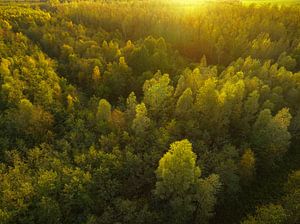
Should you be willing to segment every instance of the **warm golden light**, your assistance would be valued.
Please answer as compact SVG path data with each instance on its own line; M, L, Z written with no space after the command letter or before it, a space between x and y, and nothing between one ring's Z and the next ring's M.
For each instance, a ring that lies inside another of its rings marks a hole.
M168 1L171 3L178 4L188 5L195 4L199 4L209 1L207 0L172 0Z
M143 224L233 224L300 224L300 0L0 0L0 224Z

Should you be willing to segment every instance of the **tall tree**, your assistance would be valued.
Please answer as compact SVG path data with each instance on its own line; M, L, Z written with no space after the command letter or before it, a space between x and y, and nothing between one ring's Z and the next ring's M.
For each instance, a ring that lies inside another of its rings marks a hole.
M290 123L292 117L287 108L283 108L273 117L269 109L265 109L260 112L253 126L252 131L251 143L253 144L255 152L257 153L260 165L266 166L265 165L269 166L274 165L275 161L280 158L286 152L288 147L290 143L291 135L288 130Z
M170 149L159 161L159 165L156 171L157 179L155 191L157 197L167 202L171 210L169 223L195 223L199 222L201 217L201 221L207 220L210 215L211 215L212 209L216 201L215 195L220 185L218 177L214 175L207 179L200 179L201 172L200 168L196 165L196 155L192 150L192 144L187 140L181 140L183 141L178 141L171 144Z
M99 102L97 113L97 118L101 121L110 121L111 117L111 106L109 102L105 99L101 99Z
M144 97L143 101L147 106L149 110L149 114L153 116L156 119L161 119L168 114L169 111L172 104L173 87L170 85L170 81L171 81L168 74L161 75L160 71L159 73L156 73L152 79L145 81L143 88L144 93Z
M150 120L147 115L147 109L144 103L143 103L136 105L136 114L132 124L132 128L136 134L141 135L143 135L148 128L149 128L150 124Z
M287 219L287 217L285 213L285 211L282 206L278 205L270 204L270 205L257 208L256 212L254 216L249 216L247 220L243 221L242 224L285 224Z

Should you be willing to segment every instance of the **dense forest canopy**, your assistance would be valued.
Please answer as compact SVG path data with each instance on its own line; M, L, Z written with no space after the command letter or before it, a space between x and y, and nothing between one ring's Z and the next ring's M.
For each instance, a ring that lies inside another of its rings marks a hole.
M300 224L300 4L251 4L247 1L224 1L195 4L180 4L176 1L65 1L51 0L28 4L1 4L0 9L0 224L131 224L135 223L188 224Z

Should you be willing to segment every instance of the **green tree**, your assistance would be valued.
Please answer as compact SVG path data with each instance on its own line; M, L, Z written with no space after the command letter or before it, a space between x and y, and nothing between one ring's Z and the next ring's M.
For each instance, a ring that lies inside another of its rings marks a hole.
M252 181L255 175L255 165L256 161L255 160L255 156L252 150L250 149L246 149L243 154L240 161L239 170L241 178L241 179L245 185L246 184Z
M105 99L102 99L99 101L97 113L97 118L101 121L110 121L111 119L111 106L109 102Z
M199 167L196 164L196 155L192 150L192 144L187 140L181 140L183 141L178 141L171 144L170 149L159 161L159 165L156 171L157 179L155 193L159 198L168 202L172 212L170 215L172 220L169 220L170 223L195 223L201 220L207 220L211 214L215 201L215 195L220 184L217 176L212 176L207 179L200 179L201 172ZM199 216L203 218L198 220Z
M286 195L283 199L283 205L286 210L286 212L288 216L288 222L286 223L293 224L299 223L300 219L300 172L299 170L294 172L289 175L288 181L285 185L285 189Z
M137 102L135 93L133 92L132 91L126 100L126 115L129 120L133 120L135 116Z
M280 159L282 155L286 152L288 147L290 143L291 135L288 130L289 125L292 118L287 108L283 108L273 117L269 109L265 109L260 112L253 126L252 133L251 141L253 145L253 150L257 153L260 165L268 165L266 166L274 165L276 159Z
M296 67L297 63L296 59L293 58L285 52L283 52L279 57L277 62L279 66L283 66L284 67L288 70L292 71Z
M270 204L270 205L257 208L256 212L254 216L250 216L246 219L248 220L243 221L242 224L282 224L286 223L287 219L287 214L286 216L285 211L282 206L278 205Z
M173 87L170 85L170 81L171 81L168 74L161 75L160 71L159 73L156 73L152 79L145 81L143 88L144 94L143 102L144 100L144 102L147 106L149 110L149 114L153 116L153 117L157 119L161 119L167 115L169 111L172 104Z
M178 117L182 119L191 119L191 117L193 110L193 94L191 89L189 88L187 88L179 98L177 102L175 112Z
M259 107L259 99L260 95L259 94L256 90L249 94L249 95L244 104L244 112L246 113L247 119L248 121L252 121L255 115L258 111Z
M132 128L136 134L141 135L143 135L148 128L149 128L150 124L150 120L147 116L147 109L144 103L142 103L137 105L136 106L135 117L132 124Z

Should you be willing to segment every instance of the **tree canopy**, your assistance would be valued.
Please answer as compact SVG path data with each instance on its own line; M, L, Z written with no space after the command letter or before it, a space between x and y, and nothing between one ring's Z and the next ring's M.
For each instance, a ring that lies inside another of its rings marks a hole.
M36 3L0 3L0 223L7 224L130 224L174 224L233 224L298 224L300 220L300 151L298 146L300 142L300 6L296 4L247 4L242 1L202 2L198 4L180 4L176 1L105 1L49 0Z

